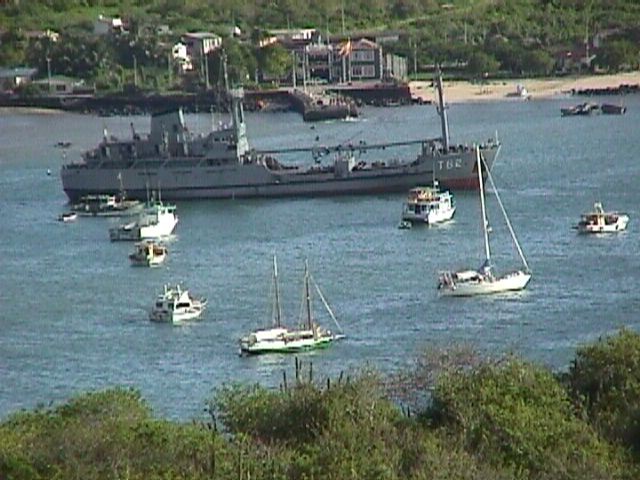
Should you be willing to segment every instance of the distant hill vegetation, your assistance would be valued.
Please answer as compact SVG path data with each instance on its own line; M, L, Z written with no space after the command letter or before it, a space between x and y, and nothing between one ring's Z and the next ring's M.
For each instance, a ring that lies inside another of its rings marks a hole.
M230 75L233 81L246 83L268 60L256 45L270 30L286 28L316 28L325 35L369 31L393 30L400 34L400 41L384 46L386 50L408 57L411 74L416 75L438 62L457 66L460 74L472 77L502 76L541 76L578 69L615 71L638 68L640 61L640 2L635 0L362 0L127 0L7 0L0 3L0 67L35 66L45 73L47 67L57 73L84 78L115 89L131 81L131 69L141 67L140 83L150 88L169 88L173 81L167 57L172 42L188 31L211 31L223 36L231 65ZM120 17L126 22L129 34L126 39L99 40L91 37L93 24L99 15ZM43 42L29 32L52 30L62 35L57 42ZM218 62L212 60L212 76L216 75ZM241 36L230 37L231 30L243 32Z

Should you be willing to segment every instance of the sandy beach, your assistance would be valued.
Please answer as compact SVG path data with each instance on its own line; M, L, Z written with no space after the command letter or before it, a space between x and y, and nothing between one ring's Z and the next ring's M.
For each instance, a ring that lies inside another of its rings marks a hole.
M546 98L562 95L570 95L573 90L616 88L622 85L640 85L640 71L607 75L571 76L542 79L490 80L484 83L472 83L464 81L444 81L445 94L447 102L452 103L514 99L519 100L523 99L516 94L519 85L525 87L529 99ZM416 81L409 84L413 96L428 101L437 102L436 95L430 81Z

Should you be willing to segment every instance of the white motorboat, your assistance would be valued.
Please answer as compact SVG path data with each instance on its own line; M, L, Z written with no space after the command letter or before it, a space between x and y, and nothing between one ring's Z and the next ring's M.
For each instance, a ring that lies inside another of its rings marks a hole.
M611 233L625 230L630 219L628 215L623 213L605 211L601 202L595 202L593 211L582 215L580 220L575 228L581 233Z
M403 206L402 217L402 221L432 224L448 221L452 219L456 209L452 194L448 191L440 191L438 182L434 181L432 186L419 186L411 189Z
M65 223L67 223L74 222L77 218L78 217L77 213L73 212L64 212L58 216L58 221Z
M199 319L203 312L207 303L206 299L202 298L197 298L191 295L188 290L182 288L178 285L174 286L164 285L163 291L157 297L154 305L149 315L151 321L167 323L180 324L187 321Z
M494 192L515 246L523 264L523 269L498 276L493 273L493 266L491 262L491 254L488 222L485 201L484 186L482 177L483 163L479 149L476 150L480 188L481 217L484 241L485 259L480 269L476 270L469 269L458 271L448 271L440 272L438 287L439 293L443 296L470 296L496 293L510 291L517 291L525 289L530 280L532 275L505 210L489 171L485 168L485 172Z
M115 241L125 240L132 241L138 241L146 239L157 239L166 237L172 234L178 222L178 218L175 213L176 206L163 203L159 201L153 203L149 206L141 213L136 221L114 227L109 230L110 240Z
M132 265L137 266L146 266L150 267L157 266L163 263L166 258L168 252L167 248L163 245L153 241L147 240L136 244L133 252L129 255Z
M344 338L342 333L334 333L320 326L316 321L312 313L310 283L313 283L327 311L340 330L341 329L333 313L319 287L313 280L305 263L304 288L303 308L305 317L299 328L289 328L282 325L277 265L275 255L273 261L273 287L274 292L272 320L273 327L257 330L240 339L240 353L251 355L271 353L291 353L328 347L334 341Z

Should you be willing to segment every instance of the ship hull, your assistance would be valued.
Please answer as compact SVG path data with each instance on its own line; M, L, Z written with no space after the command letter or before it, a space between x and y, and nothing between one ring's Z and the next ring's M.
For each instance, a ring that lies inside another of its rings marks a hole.
M100 193L113 193L125 189L129 198L146 199L150 190L161 190L162 198L168 200L244 198L304 196L320 196L403 192L420 184L430 184L435 177L443 188L454 190L475 189L479 188L474 150L466 149L461 151L418 158L415 162L373 166L353 170L339 174L335 171L321 168L286 168L279 170L272 170L261 164L239 164L213 167L187 162L182 166L172 161L170 167L158 161L156 167L151 166L149 161L144 162L144 166L123 168L105 166L93 168L85 165L71 165L63 167L61 174L63 189L72 202L84 195ZM500 147L494 145L483 150L486 164L491 169Z

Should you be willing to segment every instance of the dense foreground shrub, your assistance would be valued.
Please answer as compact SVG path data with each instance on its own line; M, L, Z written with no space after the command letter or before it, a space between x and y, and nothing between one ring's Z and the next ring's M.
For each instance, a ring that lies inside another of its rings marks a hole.
M569 390L547 369L510 357L494 360L483 359L464 348L422 357L415 370L403 380L413 384L415 403L411 412L398 406L398 397L389 393L389 380L371 372L359 372L351 378L318 384L297 375L292 385L273 390L258 386L226 386L219 389L210 403L211 421L180 423L156 418L138 391L120 388L83 394L62 405L17 413L0 423L0 480L62 479L253 479L341 479L498 480L640 479L638 466L619 444L631 445L637 405L637 365L640 343L638 336L626 331L613 338L580 349L577 358L566 377Z
M611 441L618 442L634 451L636 456L640 456L640 335L624 329L618 335L602 339L595 343L579 348L575 359L570 368L567 378L570 392L576 402L585 408L586 419L604 436Z
M510 469L514 478L595 479L623 478L623 459L619 451L599 438L589 425L577 417L566 391L549 371L514 358L508 358L498 362L488 362L472 370L455 372L441 376L434 392L432 406L428 414L436 426L440 427L467 451L493 466Z

